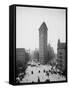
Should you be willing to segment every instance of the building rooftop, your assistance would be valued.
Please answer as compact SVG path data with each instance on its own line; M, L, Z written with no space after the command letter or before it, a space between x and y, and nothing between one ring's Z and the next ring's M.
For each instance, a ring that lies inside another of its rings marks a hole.
M42 29L47 30L48 30L47 26L45 22L43 22L40 27L39 30L44 30Z
M65 49L66 47L66 43L61 43L61 41L58 45L58 49Z

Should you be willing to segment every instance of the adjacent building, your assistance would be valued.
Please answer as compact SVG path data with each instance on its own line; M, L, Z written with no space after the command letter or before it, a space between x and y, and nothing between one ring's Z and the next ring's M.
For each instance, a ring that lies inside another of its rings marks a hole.
M66 43L60 42L60 40L58 40L57 51L57 60L58 68L63 71L65 72L66 70Z
M22 63L26 62L25 61L25 49L23 48L16 48L16 61L18 61Z

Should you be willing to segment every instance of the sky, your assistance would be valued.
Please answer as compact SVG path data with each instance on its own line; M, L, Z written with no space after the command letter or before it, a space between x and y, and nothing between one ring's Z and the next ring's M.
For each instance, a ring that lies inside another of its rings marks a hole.
M16 7L16 48L23 48L33 50L36 48L39 48L39 29L42 23L45 22L47 26L48 30L47 34L48 36L47 41L48 39L48 44L50 44L53 48L55 53L57 53L57 43L59 38L61 42L65 42L66 40L66 17L65 19L66 15L66 11L63 9L58 9L42 8L36 8L32 7L34 8L28 7Z

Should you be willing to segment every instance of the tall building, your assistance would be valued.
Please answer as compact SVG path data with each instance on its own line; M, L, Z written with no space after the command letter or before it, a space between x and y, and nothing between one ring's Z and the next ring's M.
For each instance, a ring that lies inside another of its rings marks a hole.
M46 64L47 60L48 62L47 55L47 31L48 29L45 23L46 22L43 22L39 29L39 60L41 64Z
M58 68L65 72L66 70L66 43L60 42L60 40L58 40L57 53L57 60Z

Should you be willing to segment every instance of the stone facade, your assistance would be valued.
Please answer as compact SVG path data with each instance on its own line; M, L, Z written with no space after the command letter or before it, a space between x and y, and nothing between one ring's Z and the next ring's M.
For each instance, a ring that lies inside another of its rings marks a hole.
M63 71L67 70L66 69L66 43L63 43L59 41L61 40L58 40L58 44L57 53L57 58L58 68L62 70Z
M48 29L45 23L46 22L43 22L39 29L39 60L41 64L45 64L47 59L47 31Z

